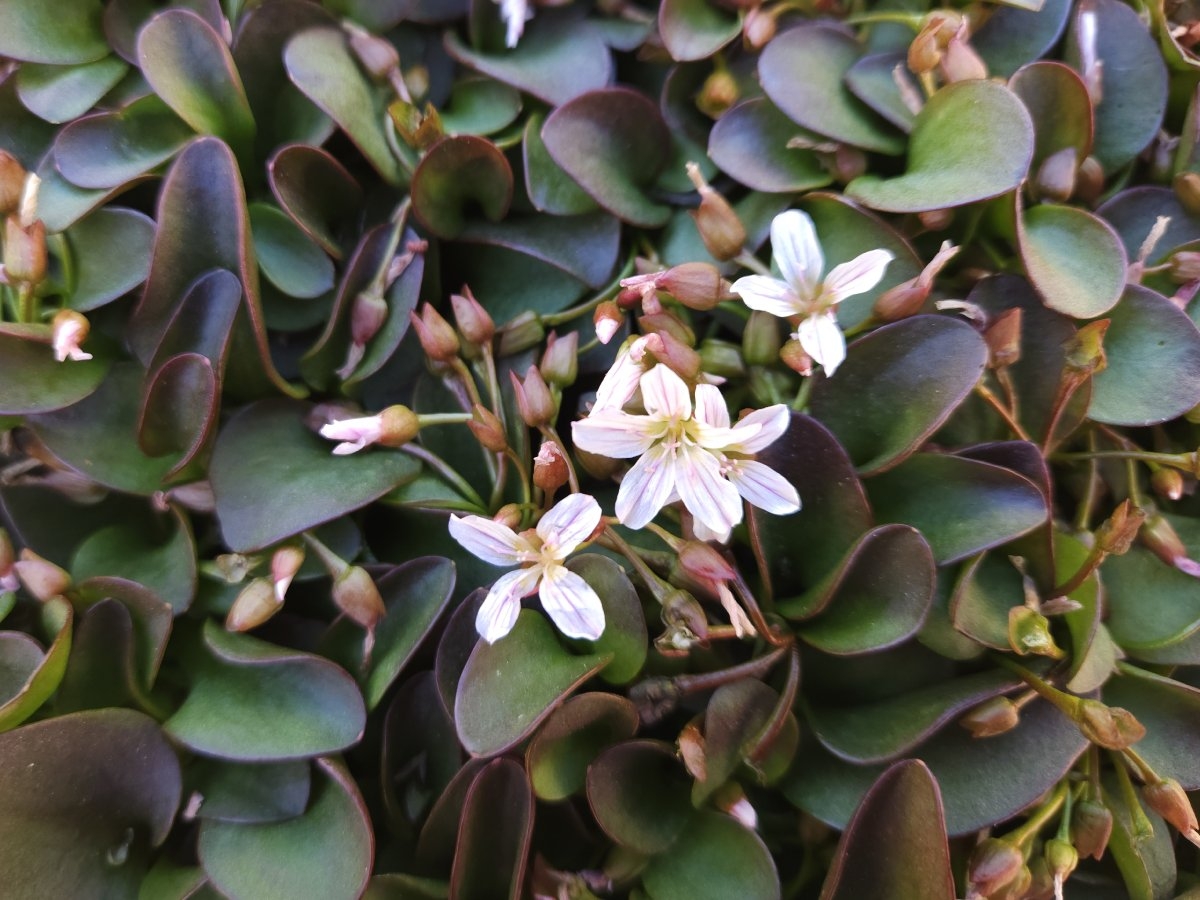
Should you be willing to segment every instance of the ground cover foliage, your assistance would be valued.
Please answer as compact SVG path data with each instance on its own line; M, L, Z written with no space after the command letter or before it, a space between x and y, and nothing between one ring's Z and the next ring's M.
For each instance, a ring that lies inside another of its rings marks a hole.
M0 868L5 898L651 898L1164 898L1200 896L1199 833L1188 792L1200 788L1200 300L1200 28L1188 3L1031 0L929 9L916 2L349 0L8 0L0 6L0 214L4 216L0 327Z

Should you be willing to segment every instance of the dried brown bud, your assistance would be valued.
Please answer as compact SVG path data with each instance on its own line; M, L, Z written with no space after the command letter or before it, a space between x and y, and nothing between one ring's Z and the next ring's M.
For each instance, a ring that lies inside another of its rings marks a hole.
M560 448L554 441L544 441L533 461L532 478L534 484L549 495L569 481L569 468Z
M571 332L561 339L555 332L551 332L547 339L546 349L542 357L539 369L543 377L547 382L560 388L568 387L575 382L578 372L578 332Z
M19 205L27 174L24 168L16 158L7 152L0 150L0 216L6 217L18 210Z
M458 337L451 325L428 302L423 308L419 317L416 313L410 313L410 319L426 356L432 361L440 363L449 363L458 357L460 345Z
M1013 701L1002 695L982 702L970 710L959 720L959 724L970 732L974 738L985 738L1001 734L1011 730L1019 723L1019 709Z
M1097 800L1086 798L1074 803L1070 825L1071 840L1082 857L1090 856L1098 861L1103 856L1113 829L1113 816L1110 810Z
M71 586L72 582L71 576L65 570L26 548L21 550L19 560L12 564L12 568L28 592L39 601L46 601L61 594Z
M23 227L16 216L10 215L5 221L4 259L5 273L11 281L39 284L45 276L47 264L47 252L44 223L40 220L33 221L30 225Z
M1146 511L1134 505L1127 498L1113 511L1112 515L1099 526L1095 533L1096 546L1110 555L1122 555L1127 552L1135 539L1146 517Z
M488 409L482 405L476 404L473 409L473 418L465 424L484 448L493 452L504 452L508 446L508 440L503 426L499 419Z
M241 590L232 605L225 619L225 630L232 632L244 632L254 629L267 621L282 608L283 598L277 594L269 578L259 577L252 580Z
M1172 778L1166 778L1143 786L1141 792L1146 804L1177 830L1192 843L1200 843L1197 817L1190 800L1178 781Z
M681 732L677 741L678 752L688 772L696 781L703 782L707 780L707 763L705 738L696 720L685 725Z
M1019 848L1009 842L996 838L988 838L976 846L969 861L967 871L968 894L983 897L989 897L1017 879L1025 865L1023 855Z
M687 172L700 195L700 206L691 214L707 250L715 258L721 261L732 259L742 251L746 241L746 230L739 217L727 200L709 186L695 163L687 163Z
M1178 469L1167 467L1159 467L1153 471L1150 480L1152 488L1159 496L1173 501L1178 500L1183 496L1184 486L1184 477Z
M535 428L552 423L557 413L556 405L548 386L536 366L531 365L527 370L524 383L513 373L509 372L521 417L528 426Z
M942 60L942 50L938 37L939 25L934 22L926 22L909 46L907 57L907 64L910 71L918 75L928 74L934 71Z
M451 295L450 299L458 330L467 343L479 346L489 345L496 331L493 319L473 295L468 286L464 285L461 294Z
M1097 700L1079 699L1072 715L1084 737L1101 747L1113 750L1124 750L1145 736L1145 727L1127 710L1116 707L1110 707Z
M1014 307L993 318L985 330L983 335L990 354L989 365L993 368L1003 368L1018 362L1021 352L1021 336L1022 310L1018 307Z
M371 629L386 613L386 608L377 587L367 571L361 567L352 565L345 568L333 583L333 600L340 610L356 623L365 628Z

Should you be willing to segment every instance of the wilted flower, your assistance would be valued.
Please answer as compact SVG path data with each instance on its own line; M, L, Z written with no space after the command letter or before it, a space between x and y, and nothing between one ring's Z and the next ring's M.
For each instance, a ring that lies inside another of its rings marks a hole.
M893 256L889 251L880 249L866 252L848 262L836 266L821 280L824 258L810 217L798 210L789 210L775 217L772 223L771 236L774 259L783 277L778 279L760 275L745 276L734 282L730 291L741 296L748 307L788 319L799 318L794 335L808 354L825 368L827 375L832 376L845 357L845 339L837 322L835 306L848 297L869 291L878 284Z
M67 360L80 361L93 359L92 355L83 351L80 346L89 333L90 327L87 319L81 314L73 310L63 310L56 314L52 323L52 345L56 360L61 362Z
M777 405L751 413L732 427L724 400L715 385L697 385L694 406L686 383L668 367L658 364L639 379L646 415L630 414L612 406L594 410L588 419L573 423L574 443L584 450L613 458L640 457L622 481L615 508L621 522L632 528L644 527L676 496L711 535L726 535L743 517L739 493L755 505L781 515L799 509L799 497L790 483L768 467L747 457L771 444L786 428L790 417L785 406Z
M375 443L390 447L398 447L412 440L420 428L418 417L409 409L401 405L394 405L373 416L345 419L328 423L319 429L321 436L331 440L342 441L333 450L334 455L345 455L353 453Z
M479 634L491 644L512 630L519 613L521 598L538 592L544 609L558 628L568 637L597 639L604 630L604 613L599 597L583 578L567 569L562 563L580 544L589 539L600 523L602 509L593 497L583 494L570 494L545 513L535 528L518 533L504 524L482 516L450 517L449 528L452 536L472 554L496 566L522 566L503 575L494 583L478 613L476 624Z

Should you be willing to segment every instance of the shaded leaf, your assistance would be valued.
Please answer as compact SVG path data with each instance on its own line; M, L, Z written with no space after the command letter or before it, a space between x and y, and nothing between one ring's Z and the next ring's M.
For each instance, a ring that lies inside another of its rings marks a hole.
M412 176L413 212L427 229L439 237L452 238L458 235L466 225L465 211L479 209L489 221L497 222L507 214L512 197L513 175L507 160L496 145L484 138L467 135L443 138L428 151Z
M590 692L572 697L550 715L529 744L526 754L526 765L533 790L539 799L552 802L565 799L584 788L588 767L598 754L608 746L633 737L638 727L638 715L633 703L624 697L600 692Z
M57 362L49 344L27 339L16 335L0 332L0 415L37 414L61 409L77 403L97 390L108 371L108 360L101 357L92 360Z
M69 307L83 312L90 311L124 295L142 283L148 275L156 225L150 218L134 210L115 207L105 207L78 221L67 230L66 236L71 252L72 288L69 293ZM120 258L121 266L114 265L112 260Z
M971 33L971 44L987 65L992 76L1009 77L1023 65L1038 59L1057 44L1065 28L1072 6L1071 0L1044 0L1039 10L1023 9L1016 6L998 5L983 24Z
M1107 681L1102 695L1105 703L1127 709L1146 727L1146 735L1137 744L1135 749L1160 776L1178 780L1185 790L1197 790L1200 785L1200 690L1190 685L1128 666L1122 670L1122 674Z
M292 144L282 148L268 161L267 170L271 190L281 208L314 240L336 260L343 256L338 234L341 224L358 213L362 203L362 189L355 180L338 161L322 149L301 144Z
M750 900L778 900L781 894L779 879L770 853L760 837L730 817L707 811L696 816L688 825L671 851L657 856L641 875L648 896L656 900L720 900L733 896Z
M739 104L722 115L712 129L708 139L708 154L720 169L751 189L770 192L789 193L810 190L828 185L833 178L812 152L788 147L786 142L796 134L796 127L767 98L754 98Z
M640 740L617 744L602 752L588 769L586 782L588 802L597 823L612 840L639 853L650 854L662 852L675 843L694 813L689 797L690 780L670 745L658 741Z
M302 815L308 803L312 778L308 762L299 760L274 763L234 763L210 759L198 761L188 772L189 781L204 799L196 816L201 819L241 824L282 821Z
M331 261L291 218L274 206L263 203L251 203L248 210L257 261L268 281L290 296L304 298L314 298L324 295L334 287L334 270Z
M15 728L35 713L57 689L64 676L72 646L74 615L70 602L61 597L49 599L41 608L41 618L46 631L52 636L53 642L37 663L35 668L28 670L22 683L0 703L0 733ZM31 662L30 648L23 646L20 655ZM0 759L3 759L3 745L0 743ZM0 795L4 784L0 781Z
M20 67L16 74L16 87L18 95L27 108L45 120L57 124L71 121L89 110L118 83L128 70L128 66L116 56L107 56L92 62L77 66L55 66L29 63Z
M740 33L742 25L741 17L730 16L726 11L712 5L705 0L664 0L658 11L658 31L664 45L673 58L680 61L701 60L710 56L732 40Z
M523 894L525 872L534 822L534 797L524 770L512 760L498 759L485 766L471 785L465 797L454 862L450 880L450 895L463 900L487 900L506 896L512 900L518 900Z

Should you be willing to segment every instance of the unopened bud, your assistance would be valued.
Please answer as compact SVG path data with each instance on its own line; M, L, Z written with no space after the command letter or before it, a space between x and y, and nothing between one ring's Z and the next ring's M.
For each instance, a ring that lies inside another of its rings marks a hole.
M985 738L1005 733L1016 727L1019 722L1019 709L1013 701L1002 695L982 702L970 710L959 720L959 724L970 732L974 738Z
M694 310L705 311L712 309L728 296L728 283L722 278L718 269L710 263L692 262L672 267L661 274L657 280L658 287L672 296L684 306Z
M942 51L938 36L938 24L927 21L910 44L907 55L907 63L909 70L915 74L920 75L931 73L935 70L942 59Z
M360 566L351 565L346 567L333 583L333 599L338 608L352 620L363 628L372 629L386 613L386 608L377 587L367 571Z
M1047 157L1038 169L1035 184L1038 196L1042 199L1057 202L1063 202L1070 198L1075 189L1078 167L1078 155L1075 147L1066 147Z
M466 423L469 429L484 448L493 452L504 452L509 445L506 433L502 423L490 410L477 403L472 410L473 418Z
M277 600L282 603L288 588L294 577L300 569L305 559L305 552L301 546L293 545L286 545L276 550L272 556L271 565L271 578Z
M1086 798L1078 801L1073 805L1070 826L1071 840L1081 856L1099 860L1106 850L1113 828L1113 816L1110 810L1097 800Z
M660 311L643 315L638 318L638 323L642 332L646 334L654 334L656 338L668 334L676 340L686 346L691 347L695 341L695 333L680 317L665 309L660 309Z
M510 374L521 418L530 427L536 428L552 423L557 413L555 402L549 388L536 366L531 365L527 370L524 383L514 373Z
M420 422L418 416L409 408L399 404L385 408L380 414L380 436L378 443L383 446L394 448L400 447L412 441L417 435L420 429Z
M735 781L729 781L715 792L713 800L715 806L738 821L744 827L751 830L757 829L758 820L756 811L749 801L743 788Z
M1180 251L1173 254L1169 261L1171 278L1177 283L1182 284L1200 279L1200 251Z
M597 306L593 318L597 339L603 344L609 343L623 324L625 317L619 306L612 300L602 302Z
M919 284L915 277L887 290L876 300L872 311L875 318L882 322L894 322L918 314L922 309L930 293L930 289Z
M510 503L501 507L492 517L494 521L507 527L515 531L518 530L523 518L521 505Z
M1021 335L1022 311L1018 306L1004 311L990 322L983 335L989 351L989 365L993 368L1003 368L1018 362L1021 352Z
M740 90L736 78L723 66L715 69L705 80L696 96L696 107L707 116L714 119L719 118L739 100Z
M1057 890L1061 893L1061 886L1078 865L1079 859L1079 854L1076 848L1068 841L1055 837L1047 841L1044 848L1044 855L1046 863L1055 882Z
M780 358L788 368L805 377L812 375L814 368L814 360L803 348L797 339L789 339L784 345L779 354Z
M1142 541L1159 559L1190 576L1200 578L1200 564L1189 557L1187 549L1178 534L1168 520L1160 514L1155 514L1145 520L1140 533Z
M824 163L838 183L846 184L862 175L866 172L868 160L865 153L857 147L840 142L830 157Z
M536 313L526 311L510 321L499 331L498 338L497 355L503 357L515 355L542 343L545 337L545 329Z
M19 560L12 564L12 568L30 595L42 602L62 594L71 586L72 580L70 575L62 568L40 556L26 547L21 551Z
M28 226L23 227L16 216L10 215L6 220L3 258L6 274L10 281L39 284L45 276L47 263L47 252L44 223L40 220L35 220Z
M435 107L429 103L422 109L402 99L398 99L388 106L388 113L394 124L397 131L406 144L421 152L425 151L444 138L445 132L440 115Z
M944 230L951 225L955 217L955 210L948 208L923 211L917 214L918 219L927 231L935 232Z
M967 28L965 22L947 44L939 64L940 71L946 82L951 83L972 80L983 80L989 78L986 64L976 51L972 48L967 39Z
M1056 645L1051 633L1048 619L1039 612L1026 606L1022 605L1010 608L1008 618L1008 638L1010 646L1016 654L1023 656L1032 654L1057 659L1064 658L1064 651Z
M490 345L496 329L493 319L490 315L476 299L468 287L464 285L461 294L451 295L450 299L458 330L467 343L477 346Z
M376 293L363 291L357 294L351 308L351 338L354 344L364 346L379 332L388 316L388 307L384 298Z
M736 578L736 571L720 552L708 544L698 541L685 541L677 548L676 563L678 571L689 583L705 590L712 594L716 594L716 584L721 581L727 581Z
M997 890L994 894L990 896L989 900L1025 900L1033 881L1032 869L1027 865L1023 865L1010 882Z
M277 593L270 579L263 577L252 579L239 593L225 618L225 630L232 632L245 632L260 626L272 617L282 608L283 596Z
M746 47L753 51L760 50L773 39L777 31L777 18L773 11L764 10L762 6L755 5L747 12L743 21L743 41Z
M1111 516L1102 523L1095 533L1095 542L1097 547L1109 555L1122 555L1127 552L1135 539L1146 517L1146 511L1135 505L1127 498L1113 512Z
M1105 176L1102 165L1095 157L1088 156L1079 165L1077 173L1074 194L1077 201L1090 205L1096 202L1104 192L1105 186Z
M701 359L699 353L693 348L684 343L669 331L660 331L657 336L661 339L661 344L654 349L654 353L659 362L665 364L685 380L695 380L700 374Z
M1200 843L1197 816L1187 795L1178 781L1173 778L1166 778L1143 786L1141 792L1146 804L1192 843Z
M1075 334L1063 344L1066 355L1066 364L1069 369L1080 374L1096 374L1104 370L1107 362L1103 342L1111 320L1107 319L1099 319L1079 328Z
M967 870L968 895L989 897L1017 879L1025 865L1022 852L1012 843L996 838L988 838L975 847L970 858Z
M554 441L544 441L541 446L533 462L532 479L534 484L549 495L568 482L569 478L569 468L560 448Z
M729 342L714 338L706 338L698 349L701 359L701 367L704 372L721 377L730 378L740 377L746 373L743 358L739 347Z
M700 716L683 727L677 740L678 753L689 775L697 781L702 782L707 781L707 766L706 743L705 738L699 726Z
M694 645L707 641L708 625L706 616L698 601L690 594L680 589L670 593L663 601L661 616L663 622L666 626L666 630L655 642L662 653L685 652Z
M420 315L410 312L410 318L424 352L430 360L440 363L448 363L457 358L460 346L458 337L451 325L429 304L425 304Z
M770 366L778 359L783 343L777 317L762 311L752 311L743 330L742 343L742 354L747 365Z
M1113 750L1124 750L1145 736L1145 727L1127 710L1117 707L1110 707L1097 700L1080 699L1072 712L1072 716L1084 737L1101 747Z
M710 187L695 163L688 162L687 173L700 195L700 206L691 213L706 249L716 260L725 261L731 259L741 253L747 239L746 230L739 217L727 200Z
M24 168L16 158L7 152L0 150L0 216L6 217L17 211L27 174Z
M1153 471L1150 480L1152 488L1160 497L1171 500L1178 500L1182 497L1184 489L1184 479L1182 473L1177 469L1169 467L1159 467Z
M568 387L575 382L578 371L578 332L572 332L561 338L552 331L547 339L546 349L542 357L539 369L543 377L547 382L560 388Z
M1192 215L1200 215L1200 174L1191 171L1178 173L1173 180L1173 189L1181 205Z
M387 81L388 74L399 66L399 55L394 46L388 41L372 34L353 23L347 22L342 25L349 37L349 45L367 73L377 82Z
M576 447L574 455L579 466L590 476L600 481L606 481L616 473L621 468L621 461L602 455L588 452Z

